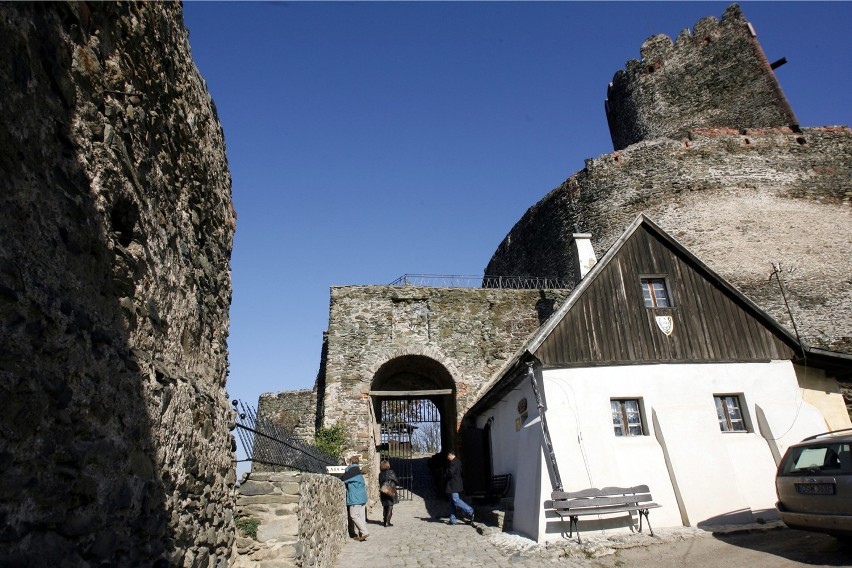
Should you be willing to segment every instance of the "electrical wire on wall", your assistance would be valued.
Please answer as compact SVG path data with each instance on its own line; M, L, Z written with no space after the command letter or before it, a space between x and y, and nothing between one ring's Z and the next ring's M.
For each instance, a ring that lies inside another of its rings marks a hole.
M564 379L554 379L553 383L561 389L569 408L575 419L575 423L577 434L577 439L590 488L594 486L592 475L590 471L589 462L583 439L576 402L577 398L572 386L564 381ZM568 396L566 388L571 390L571 396Z
M772 272L767 280L771 281L774 275L778 283L782 298L794 331L801 356L802 366L807 370L807 356L799 334L797 326L788 302L781 277L782 270L781 263L770 263L772 268ZM773 438L767 438L768 440L777 441L781 439L789 433L797 422L804 399L802 389L799 385L797 379L796 388L796 395L799 399L796 409L796 412L790 425L784 433L777 437ZM788 273L792 273L795 269L795 267L788 269Z

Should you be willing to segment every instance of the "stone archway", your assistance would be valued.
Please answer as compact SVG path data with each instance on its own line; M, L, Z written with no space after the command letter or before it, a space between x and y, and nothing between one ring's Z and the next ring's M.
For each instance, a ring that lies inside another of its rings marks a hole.
M403 486L403 498L432 482L424 479L415 479L415 460L427 460L433 455L455 446L456 440L456 388L454 379L445 366L431 357L417 354L408 354L395 357L382 364L376 371L371 382L370 395L374 454L373 459L376 464L383 458L389 458Z

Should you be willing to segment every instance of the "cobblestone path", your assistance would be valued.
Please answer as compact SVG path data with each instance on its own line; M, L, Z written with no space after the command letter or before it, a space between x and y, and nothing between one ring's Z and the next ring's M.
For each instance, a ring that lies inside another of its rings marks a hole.
M416 567L420 568L464 566L472 568L540 566L542 561L508 556L490 542L486 534L490 530L480 523L460 521L455 525L448 524L449 507L442 495L436 495L431 485L431 480L424 460L415 476L415 480L426 480L415 484L413 498L395 504L391 527L383 527L381 522L382 510L380 505L372 509L368 515L369 538L363 542L351 540L344 546L336 562L336 568Z

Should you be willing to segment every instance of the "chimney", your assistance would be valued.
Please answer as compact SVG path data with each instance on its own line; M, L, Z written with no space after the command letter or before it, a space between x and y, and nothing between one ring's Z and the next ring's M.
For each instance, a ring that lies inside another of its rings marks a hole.
M575 285L577 285L595 265L597 261L591 242L591 233L573 233L573 245L571 250L575 271Z

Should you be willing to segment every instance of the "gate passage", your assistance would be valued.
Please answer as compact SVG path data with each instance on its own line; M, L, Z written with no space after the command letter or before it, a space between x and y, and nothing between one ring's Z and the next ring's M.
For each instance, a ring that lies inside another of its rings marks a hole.
M440 414L434 403L427 399L383 399L380 406L381 441L380 450L381 458L389 461L399 480L398 493L399 500L411 500L414 483L414 458L438 453L441 448L441 423Z

